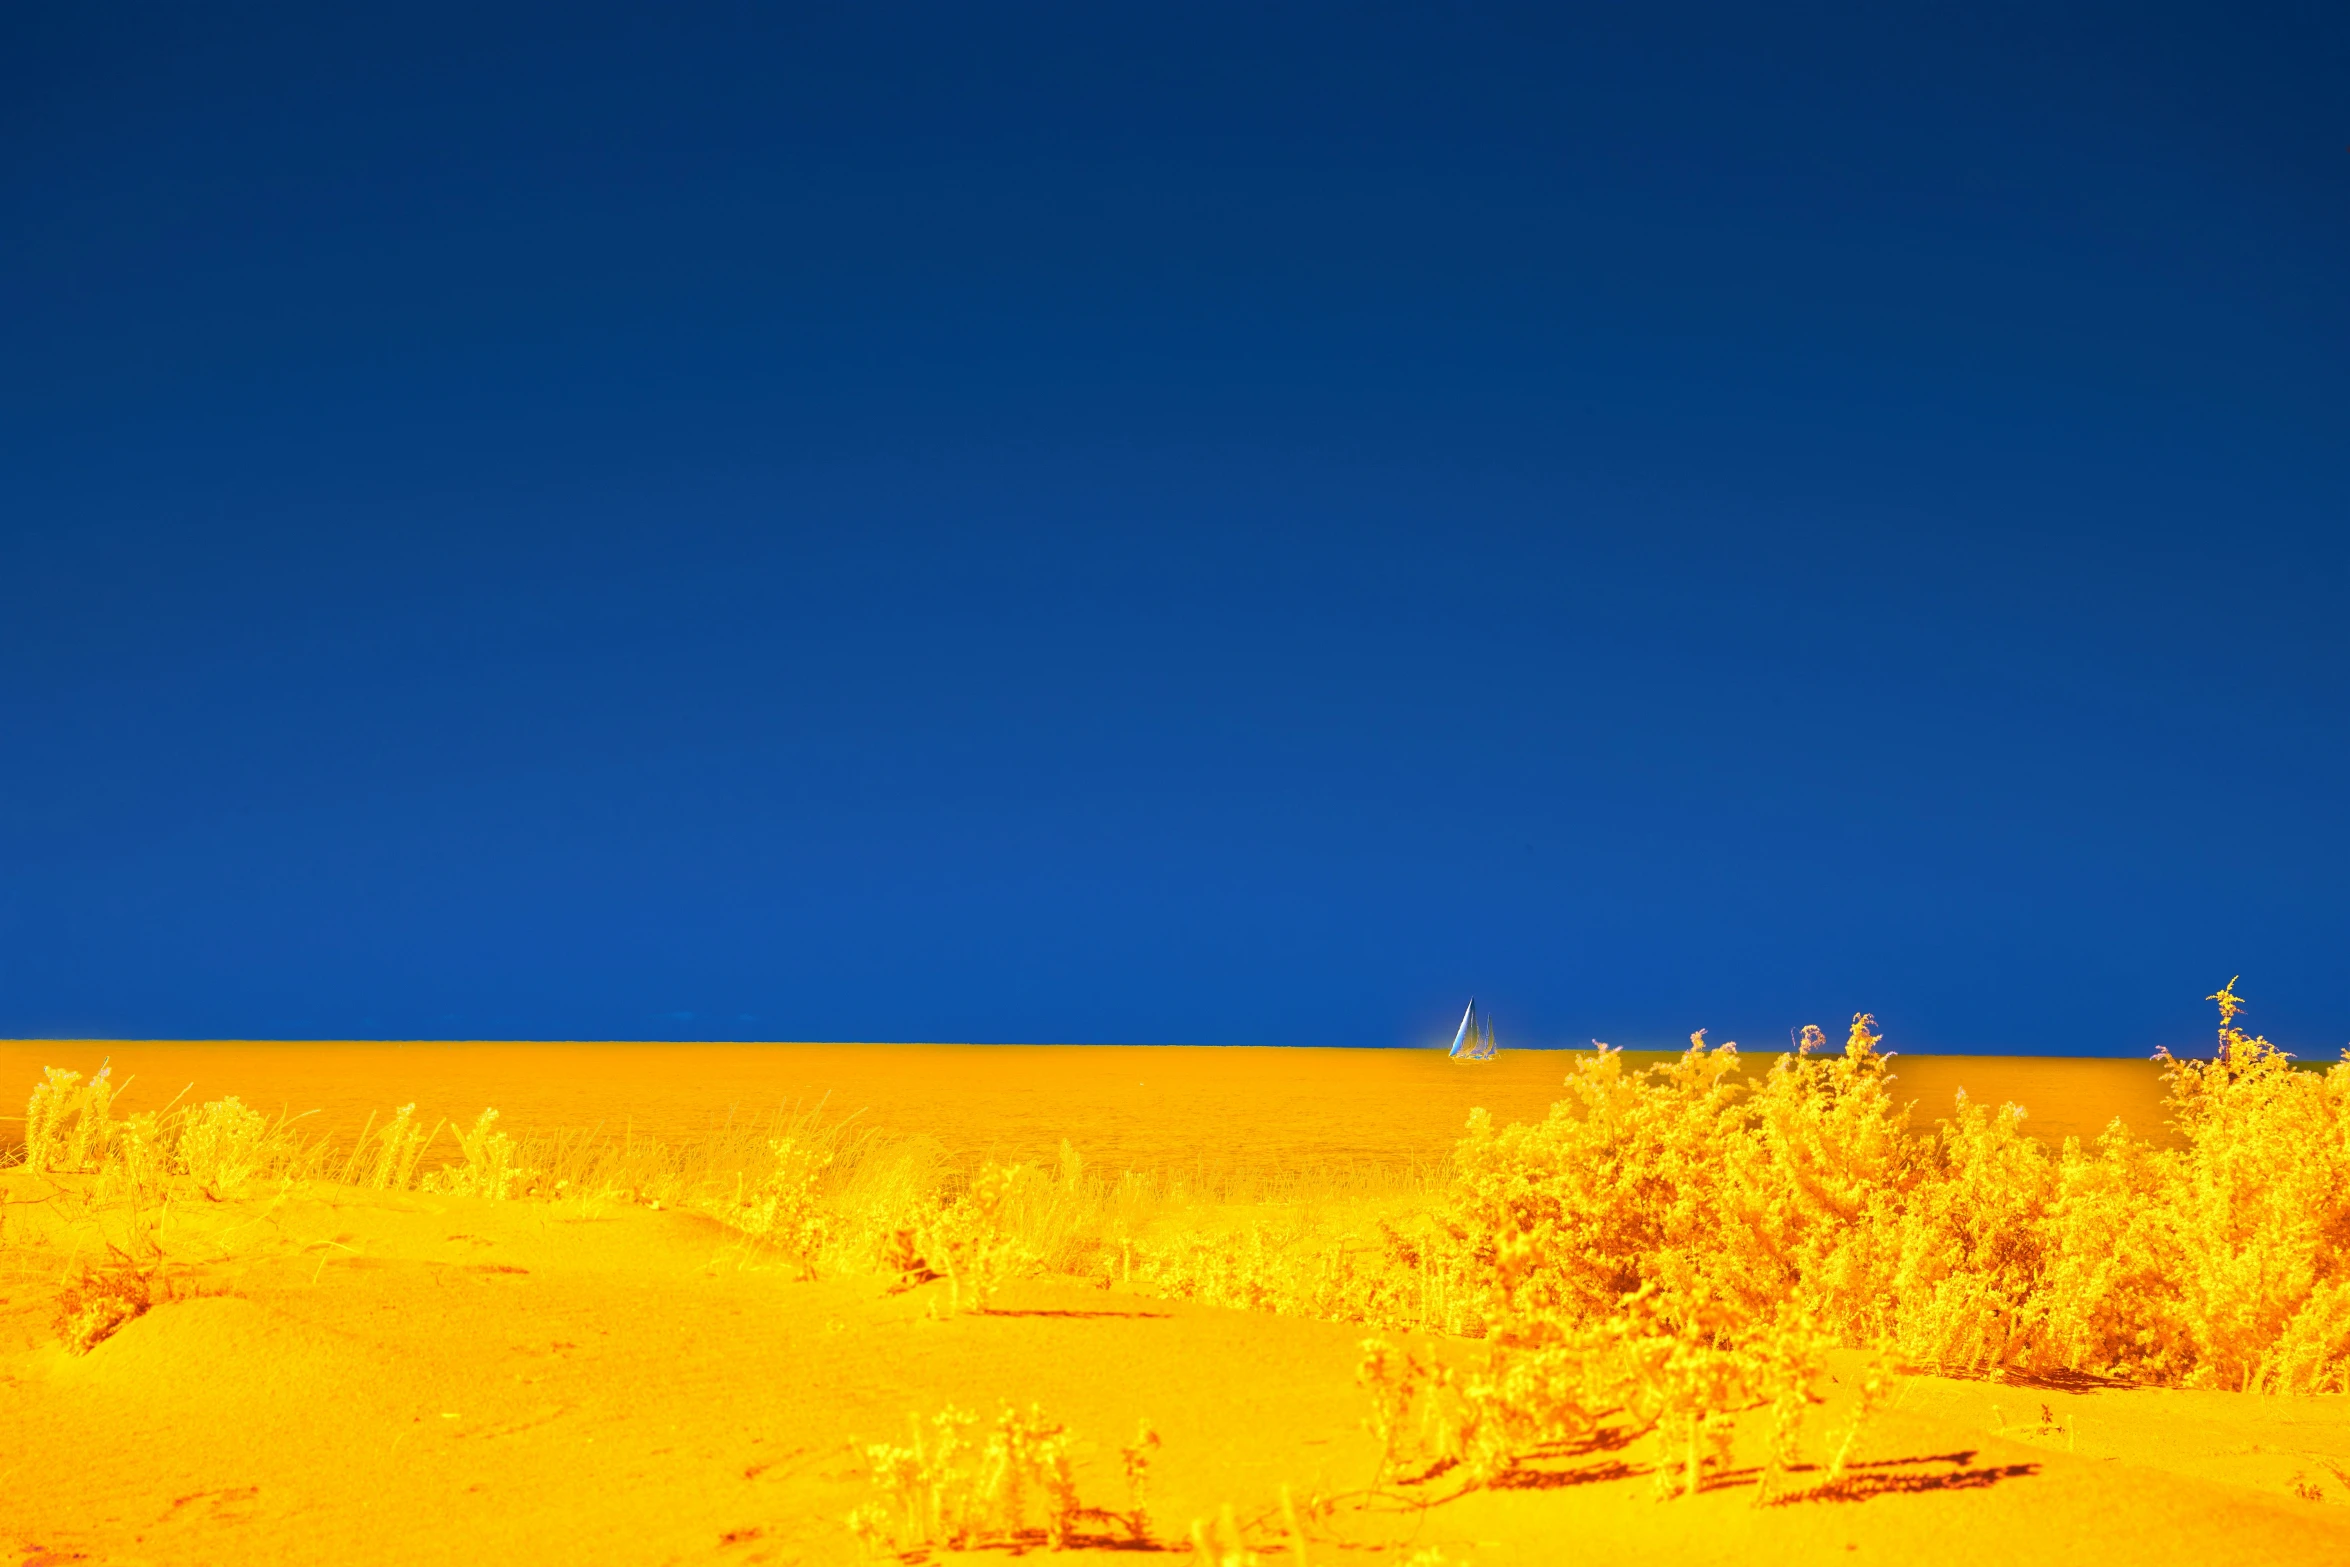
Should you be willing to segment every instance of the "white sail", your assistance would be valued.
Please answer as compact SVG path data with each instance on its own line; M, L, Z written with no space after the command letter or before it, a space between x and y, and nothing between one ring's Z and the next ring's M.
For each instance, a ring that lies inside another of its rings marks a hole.
M1467 1007L1448 1053L1449 1058L1460 1061L1480 1061L1492 1059L1498 1052L1490 1019L1480 1020L1473 997Z

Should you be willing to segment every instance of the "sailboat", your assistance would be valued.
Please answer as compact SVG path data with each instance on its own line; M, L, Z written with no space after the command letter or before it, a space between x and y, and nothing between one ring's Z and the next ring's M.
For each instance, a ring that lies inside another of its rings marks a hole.
M1491 1018L1481 1018L1472 997L1464 1013L1448 1054L1449 1058L1456 1061L1487 1061L1495 1058L1497 1050Z

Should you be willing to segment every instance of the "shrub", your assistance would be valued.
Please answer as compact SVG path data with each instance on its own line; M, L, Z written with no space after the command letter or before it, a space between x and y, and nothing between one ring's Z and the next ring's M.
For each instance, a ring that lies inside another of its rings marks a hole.
M818 1259L829 1233L827 1217L819 1202L818 1182L833 1159L830 1151L788 1135L770 1142L774 1166L756 1190L744 1196L738 1175L736 1198L722 1216L756 1241L785 1258L803 1277L814 1278Z
M108 1153L101 1163L97 1187L99 1201L125 1199L141 1204L163 1195L170 1167L171 1134L159 1112L142 1112L129 1117L115 1128Z
M201 1105L190 1115L178 1138L177 1161L180 1169L207 1195L217 1198L233 1194L262 1169L269 1155L270 1126L263 1116L233 1096Z
M2163 1059L2180 1150L2157 1149L2115 1123L2087 1149L2074 1139L2055 1150L2025 1135L2023 1110L1959 1102L1930 1137L1909 1135L1871 1017L1856 1017L1842 1053L1823 1056L1817 1028L1753 1084L1737 1077L1734 1045L1709 1049L1700 1033L1679 1059L1635 1077L1605 1046L1581 1060L1544 1121L1497 1129L1477 1111L1456 1153L1456 1184L1433 1241L1492 1327L1484 1366L1469 1374L1438 1372L1375 1342L1365 1367L1386 1446L1416 1408L1426 1450L1488 1480L1532 1446L1584 1437L1604 1421L1660 1435L1660 1477L1687 1493L1723 1461L1736 1413L1772 1409L1776 1469L1788 1463L1826 1351L1841 1342L1949 1372L2058 1371L2274 1392L2350 1391L2350 1058L2323 1074L2295 1070L2285 1052L2233 1026L2242 1001L2222 988L2219 1048L2211 1061ZM1857 1424L1838 1441L1830 1472L1839 1475Z
M950 1310L986 1311L987 1303L1016 1267L1033 1256L1021 1246L1014 1221L1036 1174L1026 1165L986 1165L973 1180L968 1189L915 1232L922 1260L949 1280Z
M345 1168L345 1181L378 1190L404 1191L415 1183L417 1166L426 1147L438 1133L439 1127L427 1134L417 1120L414 1102L398 1107L384 1129L374 1133L372 1155L369 1151L369 1134L365 1128L354 1146Z
M1536 1445L1587 1440L1605 1423L1660 1438L1660 1483L1690 1493L1725 1462L1735 1415L1758 1406L1773 1409L1779 1455L1788 1460L1838 1325L1863 1329L1875 1315L1883 1220L1911 1160L1870 1018L1857 1017L1842 1057L1817 1058L1818 1030L1753 1088L1738 1080L1735 1046L1708 1047L1701 1032L1678 1060L1634 1077L1605 1046L1578 1062L1566 1095L1542 1122L1497 1129L1478 1111L1456 1153L1457 1180L1443 1226L1488 1331L1484 1366L1465 1376L1420 1376L1419 1396L1440 1398L1438 1457L1463 1462L1469 1483L1490 1482ZM1374 1356L1366 1380L1389 1375Z
M932 1418L927 1433L920 1418L913 1419L910 1445L877 1444L867 1448L873 1482L885 1498L850 1515L850 1528L870 1547L902 1553L930 1545L965 1551L995 1544L1020 1548L1039 1543L1058 1550L1076 1543L1079 1524L1088 1516L1116 1519L1118 1515L1081 1507L1064 1426L1046 1421L1037 1407L1023 1416L1007 1405L982 1439L975 1437L976 1417L950 1407ZM1144 1539L1139 1508L1128 1532L1135 1540ZM1029 1526L1031 1498L1037 1502L1038 1527ZM1135 1460L1128 1457L1128 1475L1135 1474Z
M463 1164L449 1165L427 1177L424 1186L427 1191L499 1200L509 1200L529 1177L519 1160L513 1138L494 1128L500 1112L485 1108L471 1129L457 1133Z
M75 1280L59 1296L52 1326L70 1353L84 1354L153 1307L157 1293L158 1264L140 1265L127 1254L117 1251L104 1265L82 1265Z
M105 1155L111 1132L109 1116L113 1091L109 1065L105 1065L86 1083L77 1072L49 1066L31 1095L27 1105L24 1158L26 1167L35 1171L84 1172L93 1168Z

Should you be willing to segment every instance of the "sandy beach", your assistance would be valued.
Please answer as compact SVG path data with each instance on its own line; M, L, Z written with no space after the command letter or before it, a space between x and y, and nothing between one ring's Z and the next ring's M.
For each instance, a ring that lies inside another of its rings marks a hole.
M1078 1484L1123 1505L1115 1446L1147 1419L1164 1439L1150 1508L1180 1561L1190 1523L1233 1506L1272 1562L1294 1560L1277 1521L1281 1493L1351 1495L1312 1531L1305 1560L1534 1564L1620 1556L1663 1562L2193 1562L2337 1563L2350 1553L2350 1507L2297 1500L2288 1477L2350 1462L2350 1408L2342 1400L2022 1387L1913 1378L1870 1439L1851 1498L1755 1508L1750 1472L1683 1504L1657 1503L1638 1447L1544 1462L1515 1487L1438 1502L1362 1496L1376 1457L1353 1376L1361 1330L1042 1281L1013 1288L987 1316L938 1316L924 1290L895 1295L866 1280L797 1284L735 1267L708 1222L638 1209L582 1218L510 1204L349 1198L240 1206L216 1216L234 1254L204 1268L193 1297L148 1313L84 1358L45 1342L45 1305L12 1279L0 1369L0 1538L24 1566L73 1562L852 1562L865 1559L842 1522L868 1492L862 1447L901 1436L913 1411L1038 1404L1079 1436Z
M874 1493L868 1453L943 1409L1037 1409L1067 1432L1076 1489L1097 1516L1066 1550L1193 1552L1194 1522L1213 1545L1227 1507L1241 1547L1271 1562L1545 1563L1621 1555L1652 1561L2343 1561L2350 1546L2350 1402L2101 1384L1904 1375L1832 1495L1805 1495L1822 1450L1760 1507L1761 1414L1740 1416L1731 1460L1694 1496L1658 1502L1652 1437L1537 1453L1500 1486L1382 1482L1361 1386L1362 1326L1168 1299L1127 1277L1021 1276L978 1313L949 1311L944 1282L789 1275L708 1216L589 1195L513 1201L312 1181L175 1206L161 1233L174 1263L168 1296L81 1355L60 1344L52 1323L59 1284L102 1228L76 1230L74 1182L17 1169L0 1174L7 1266L0 1329L0 1538L21 1562L846 1562L873 1559L845 1522ZM1475 1070L1408 1053L954 1047L112 1044L128 1114L180 1092L309 1109L337 1136L398 1100L458 1121L495 1102L517 1127L631 1124L641 1135L687 1138L751 1107L817 1101L971 1156L1042 1157L1066 1139L1103 1167L1275 1172L1438 1165L1472 1105L1533 1117L1557 1094L1564 1059L1527 1053ZM2145 1063L1966 1060L1906 1062L1904 1083L2036 1098L2035 1130L2067 1133L2146 1113L2158 1087ZM29 1081L32 1062L96 1067L97 1047L0 1046L0 1080ZM1145 1421L1161 1438L1145 1496L1129 1495L1118 1450ZM1823 1426L1858 1396L1859 1356L1833 1359ZM1467 1362L1472 1342L1426 1333L1399 1339L1432 1363Z

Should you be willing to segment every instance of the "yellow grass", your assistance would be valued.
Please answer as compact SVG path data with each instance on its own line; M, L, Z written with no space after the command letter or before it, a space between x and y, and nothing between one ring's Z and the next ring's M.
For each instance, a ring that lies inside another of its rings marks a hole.
M1289 1472L1233 1476L1162 1523L1147 1499L1159 1439L1149 1430L1111 1458L1012 1387L984 1425L946 1398L898 1440L848 1440L865 1499L789 1531L833 1550L916 1557L986 1548L1105 1549L1171 1542L1204 1560L1322 1560L1339 1547L1413 1560L1431 1547L1376 1523L1485 1498L1543 1538L1514 1497L1619 1482L1683 1509L1732 1493L1772 1514L1939 1487L1881 1452L1924 1389L1958 1378L2046 1389L2037 1424L1994 1405L1995 1440L2076 1445L2071 1398L2149 1389L2291 1401L2350 1394L2350 1062L2311 1072L2240 1028L2231 984L2213 1058L2160 1062L2169 1126L2040 1140L2020 1107L1957 1095L1930 1119L1897 1093L1899 1068L1864 1015L1833 1052L1816 1031L1759 1070L1698 1034L1686 1052L1645 1065L1605 1048L1552 1060L1570 1071L1544 1114L1510 1122L1476 1111L1442 1165L1385 1160L1300 1169L1253 1166L1209 1128L1186 1161L1106 1169L1063 1138L1049 1159L966 1153L818 1102L688 1135L511 1130L495 1108L429 1128L409 1102L337 1136L225 1097L123 1113L112 1070L45 1069L0 1183L0 1259L12 1300L40 1296L58 1364L103 1360L152 1321L226 1308L256 1268L360 1269L372 1243L349 1213L485 1215L587 1235L636 1213L705 1227L686 1273L726 1271L754 1289L869 1290L848 1320L920 1303L921 1320L1080 1324L1094 1317L1199 1322L1233 1311L1297 1320L1352 1356L1361 1469L1294 1493ZM2281 1503L2324 1510L2350 1498L2350 1451L2305 1450L2272 1481ZM1196 1399L1246 1406L1253 1390L1200 1363ZM1071 1288L1117 1307L1020 1305ZM1981 1489L2039 1467L1959 1468ZM730 1541L755 1556L783 1537L761 1526ZM1123 1506L1079 1501L1090 1488L1124 1488ZM1311 1445L1287 1412L1260 1418Z

